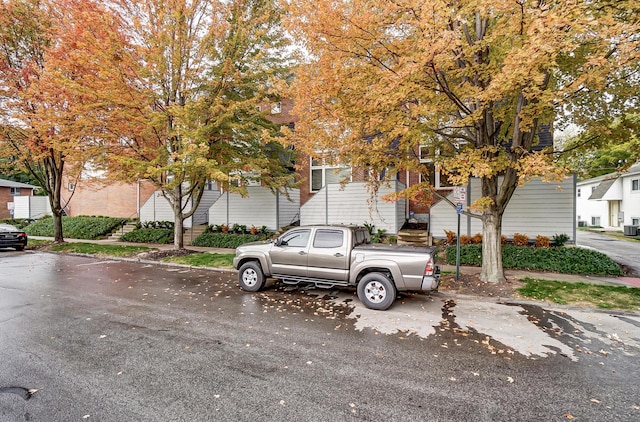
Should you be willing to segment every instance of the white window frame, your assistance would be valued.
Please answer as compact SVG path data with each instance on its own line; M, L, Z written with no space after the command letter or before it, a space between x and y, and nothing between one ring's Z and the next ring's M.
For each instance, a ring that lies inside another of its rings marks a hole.
M445 184L440 182L444 178L441 173L440 166L435 165L433 158L431 158L431 151L430 151L433 147L429 145L419 145L419 159L420 163L427 164L432 164L434 167L434 180L430 181L436 189L451 189L455 187L454 185ZM454 147L458 149L460 148L460 143L454 142ZM433 154L438 155L440 154L440 150L436 148ZM422 174L420 174L419 181L422 182ZM423 150L426 151L426 154L423 153Z
M314 159L313 157L310 157L309 184L310 192L317 192L321 190L326 184L327 177L327 171L337 172L348 170L349 172L348 182L352 182L352 170L351 166L349 166L338 164L327 164L327 158ZM313 176L315 171L321 171L321 183L319 188L314 189ZM319 162L314 165L314 161Z
M592 216L591 219L591 226L601 226L601 217L599 216Z
M19 187L12 187L11 186L10 191L11 196L20 196L21 194L21 188Z
M631 225L636 226L640 226L640 217L632 217L631 220Z
M632 179L631 182L631 192L633 193L640 192L640 179ZM635 187L634 185L635 183Z

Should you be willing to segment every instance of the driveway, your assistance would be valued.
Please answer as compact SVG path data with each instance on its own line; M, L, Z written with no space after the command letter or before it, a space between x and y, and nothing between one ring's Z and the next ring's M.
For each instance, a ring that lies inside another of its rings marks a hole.
M576 235L577 245L580 246L594 249L607 255L615 261L629 268L636 277L640 276L640 242L628 240L619 239L605 234L588 231L578 230Z

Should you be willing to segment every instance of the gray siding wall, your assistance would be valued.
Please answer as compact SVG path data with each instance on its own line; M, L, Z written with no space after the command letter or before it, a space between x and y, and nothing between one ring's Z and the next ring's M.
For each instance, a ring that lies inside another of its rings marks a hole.
M300 193L299 189L289 191L289 200L283 195L279 195L279 215L278 228L288 226L295 222L300 220Z
M299 213L300 195L298 189L290 191L291 202L283 195L276 195L268 189L257 186L248 186L247 190L248 196L244 197L235 193L223 193L215 203L209 209L209 224L227 224L231 225L236 224L249 226L253 225L257 227L265 226L270 230L274 231L292 222L295 216ZM276 221L278 212L280 221Z
M197 210L192 217L193 223L195 225L199 225L208 224L209 218L209 210L214 203L220 198L221 194L220 189L215 189L213 190L205 190L204 192Z
M390 234L397 234L405 220L405 200L401 200L394 203L390 203L380 199L383 195L398 191L405 187L400 182L392 181L390 187L381 187L373 199L365 183L349 183L343 186L339 184L330 184L325 186L301 207L300 221L302 225L327 224L363 225L365 223L375 224L376 229L384 229Z
M142 206L140 210L140 222L155 221L175 221L174 213L169 203L162 195L161 191L156 191ZM184 227L188 228L192 226L192 218L187 218L184 223Z
M559 183L548 183L535 179L521 187L517 188L503 216L502 234L510 238L515 233L525 234L534 240L537 235L552 237L556 234L566 234L575 242L575 180L572 176ZM430 224L432 235L436 238L445 238L445 230L457 232L457 215L455 210L443 200L431 207ZM472 235L482 232L482 223L480 219L468 217L462 214L461 219L461 235ZM468 205L481 196L480 179L472 179L467 189ZM467 206L462 207L466 210Z
M47 196L16 196L13 198L14 206L14 218L40 218L46 215L52 215L50 204Z

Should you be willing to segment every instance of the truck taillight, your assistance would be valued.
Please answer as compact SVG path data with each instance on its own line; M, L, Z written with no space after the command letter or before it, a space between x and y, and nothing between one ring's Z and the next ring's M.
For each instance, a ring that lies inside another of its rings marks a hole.
M427 262L424 273L425 276L432 276L434 272L434 263L433 258L429 258L429 259Z

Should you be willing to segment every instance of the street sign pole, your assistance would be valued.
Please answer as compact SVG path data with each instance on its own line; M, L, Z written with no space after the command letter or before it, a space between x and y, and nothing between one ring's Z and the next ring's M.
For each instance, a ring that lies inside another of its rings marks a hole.
M460 277L460 230L461 222L462 204L458 203L456 208L457 214L457 226L456 249L456 277L455 275L456 282Z

